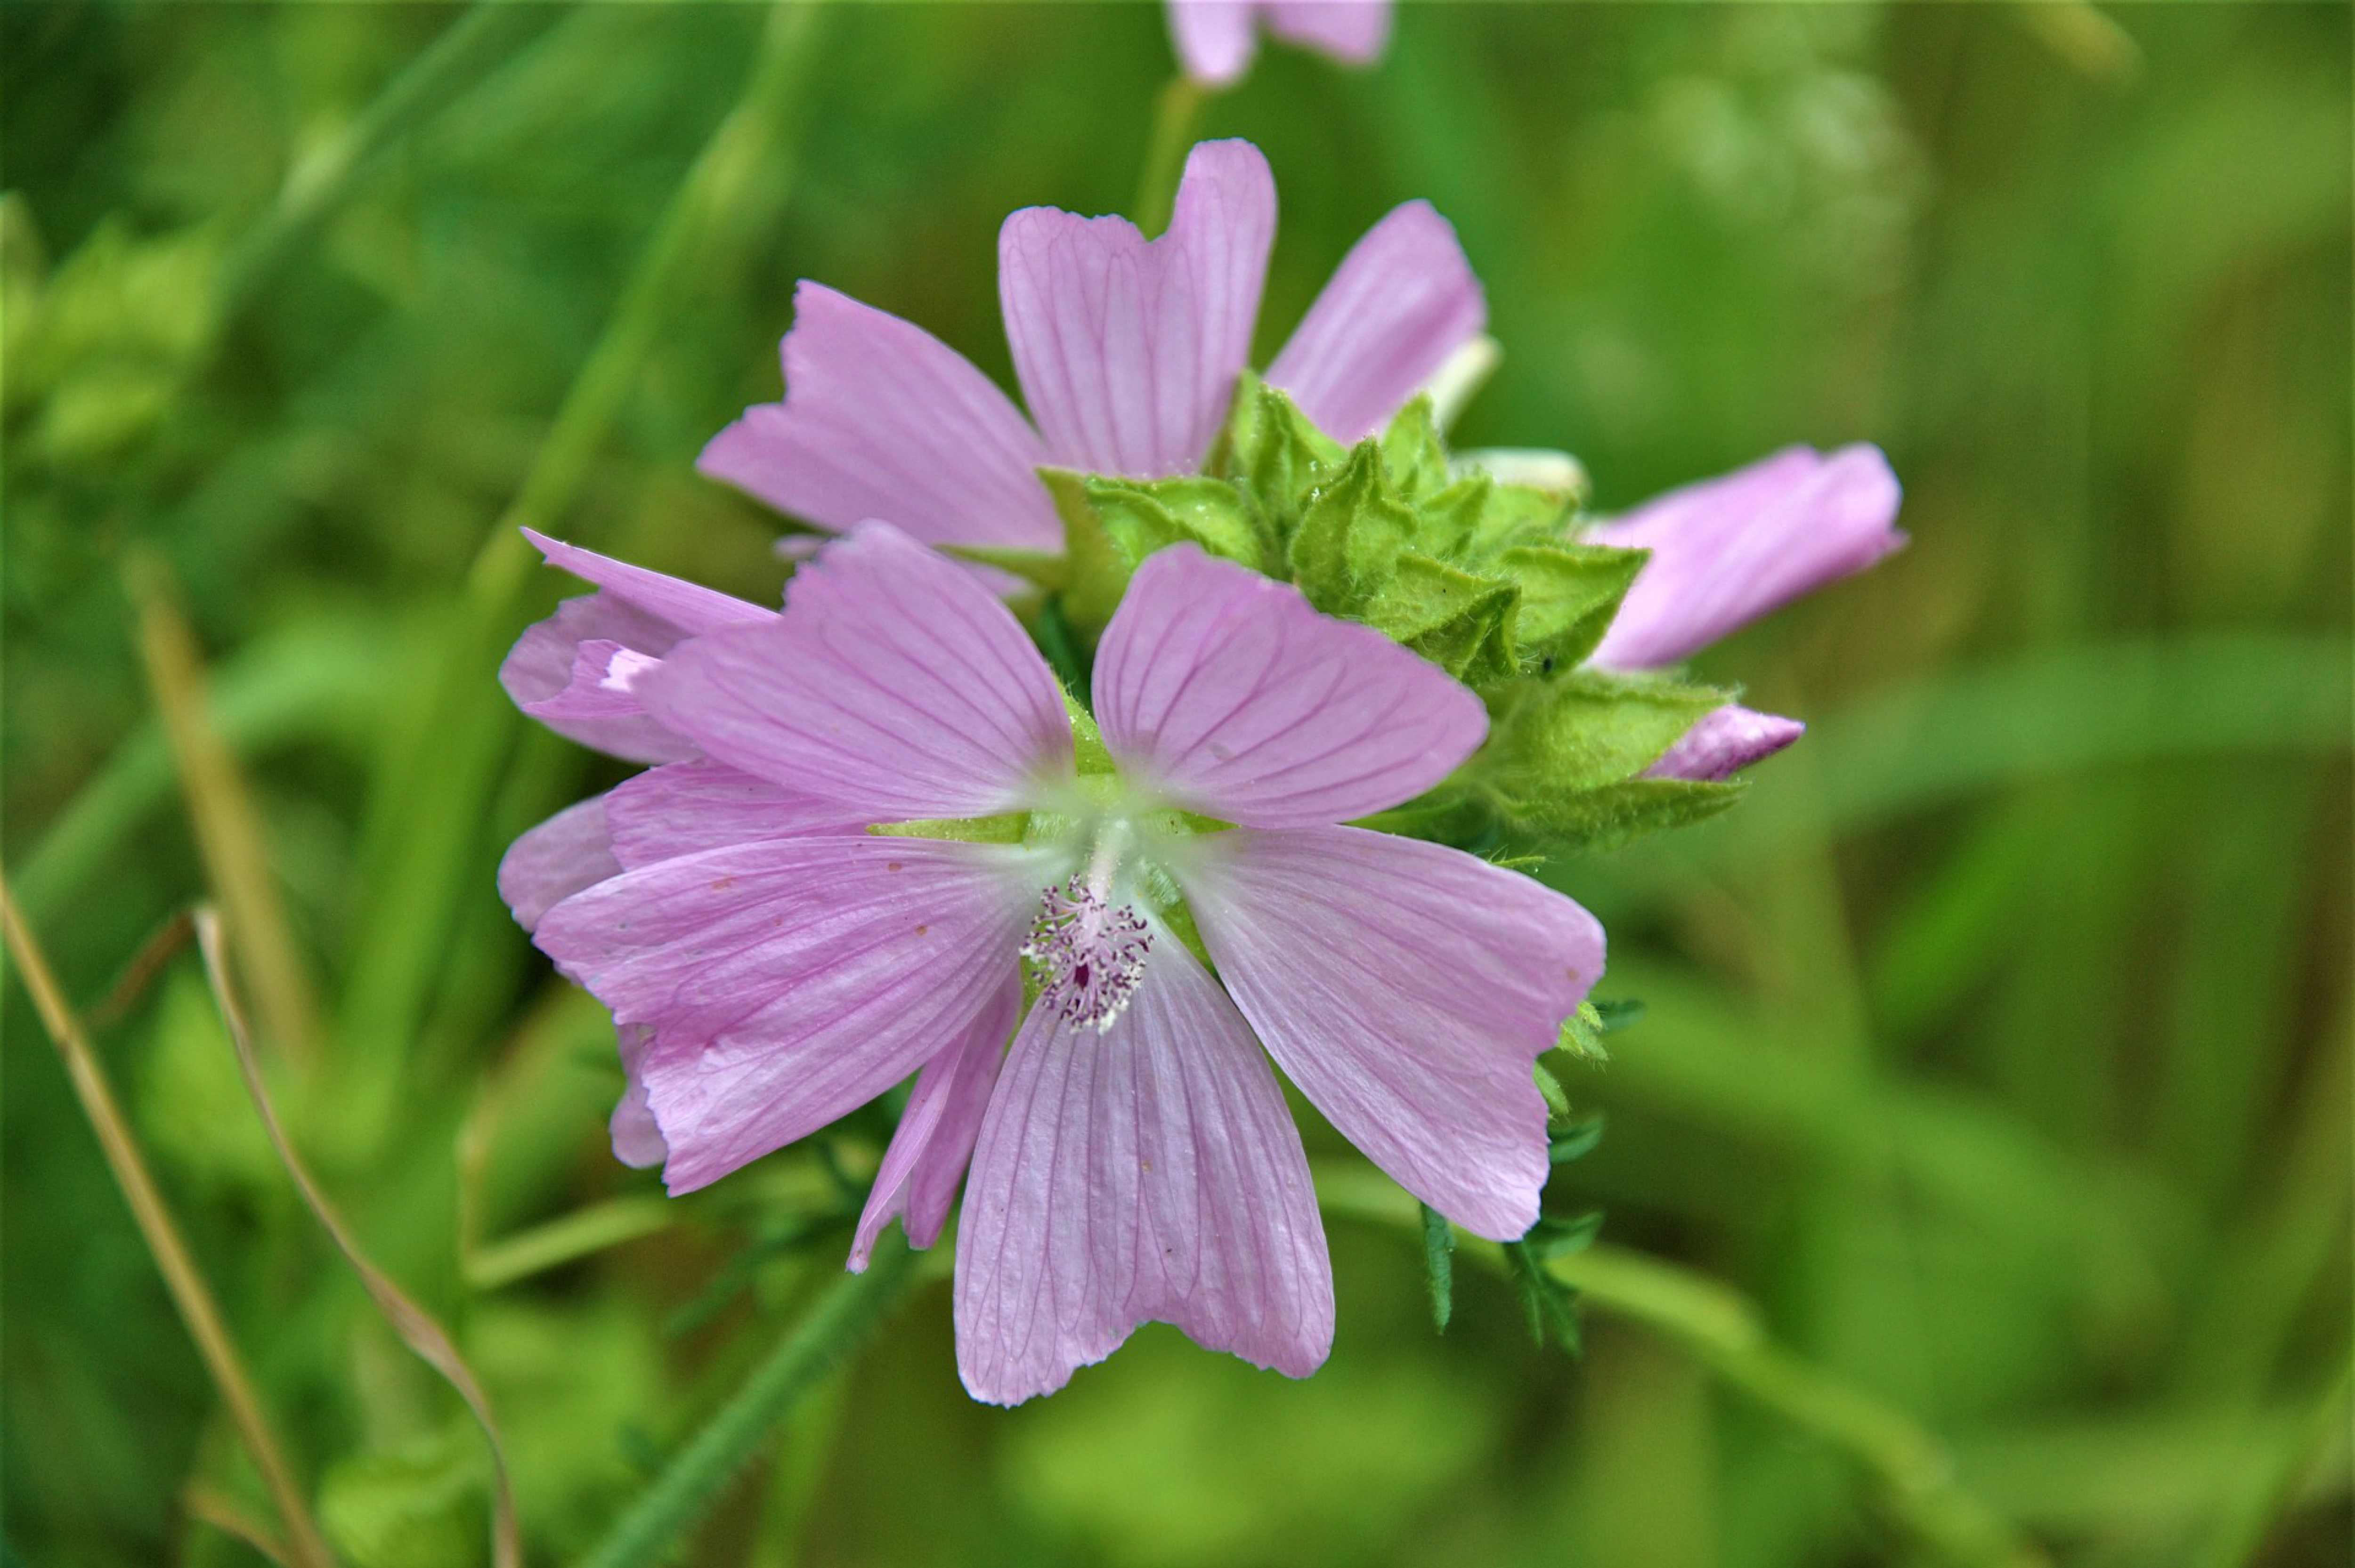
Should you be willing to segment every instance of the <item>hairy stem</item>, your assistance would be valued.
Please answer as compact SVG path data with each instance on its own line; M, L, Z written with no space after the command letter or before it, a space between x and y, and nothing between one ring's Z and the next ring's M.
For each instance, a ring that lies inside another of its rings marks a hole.
M917 1255L890 1232L877 1247L866 1272L842 1277L801 1325L749 1374L739 1392L711 1418L622 1518L581 1568L637 1568L667 1561L685 1533L700 1520L723 1488L753 1457L781 1419L859 1346L918 1278Z

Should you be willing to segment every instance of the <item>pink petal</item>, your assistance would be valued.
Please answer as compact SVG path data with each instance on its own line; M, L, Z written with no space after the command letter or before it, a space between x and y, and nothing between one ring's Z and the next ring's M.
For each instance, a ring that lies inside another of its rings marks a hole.
M1023 986L1018 973L1010 971L998 994L962 1037L923 1066L886 1152L857 1228L847 1266L853 1272L863 1272L885 1224L900 1217L911 1245L922 1250L936 1242L963 1181L1009 1039L1021 1011Z
M1106 745L1129 778L1177 802L1229 821L1268 828L1326 824L1386 809L1430 789L1472 753L1487 734L1487 712L1474 694L1440 670L1372 629L1318 614L1295 588L1209 556L1191 544L1157 551L1139 568L1101 641L1093 673L1094 708Z
M634 700L613 710L575 715L562 699L574 684L583 646L641 648L657 653L676 645L681 635L677 626L602 591L561 601L554 614L527 629L502 663L498 679L517 705L567 738L626 760L649 763L677 760L694 755L694 747L647 715Z
M843 532L869 517L887 519L924 543L993 546L1051 552L1061 548L1062 527L1035 470L1048 460L1043 444L1007 397L964 358L919 326L805 281L796 290L794 324L783 342L785 400L754 407L706 445L698 468L809 523Z
M1328 1353L1334 1319L1329 1259L1300 1140L1274 1076L1233 1005L1182 945L1163 936L1127 1011L1104 1033L1064 1024L1052 1008L1034 1008L1015 1040L975 1150L956 1257L954 1311L961 1377L975 1399L1009 1405L1062 1386L1077 1367L1101 1361L1146 1320L1171 1321L1197 1342L1299 1377L1316 1370Z
M1703 715L1642 777L1713 782L1730 779L1734 773L1788 747L1804 734L1806 726L1798 721L1757 712L1730 704Z
M563 601L553 615L526 630L499 671L502 684L519 706L570 739L630 760L656 763L693 756L694 747L644 715L634 702L591 703L580 713L563 700L581 669L580 652L584 643L602 642L656 658L686 638L734 622L772 619L776 612L687 582L523 531L552 564L599 587L600 592Z
M1270 0L1261 7L1271 33L1350 63L1368 64L1378 58L1388 40L1391 22L1392 0Z
M1264 157L1247 142L1199 143L1189 154L1168 232L1150 242L1124 217L1083 217L1054 208L1032 207L1011 214L1000 231L1000 293L1013 357L1028 404L1055 461L1101 473L1156 476L1194 471L1212 443L1247 360L1275 224L1275 191Z
M1456 1224L1492 1240L1517 1238L1535 1222L1548 1164L1545 1104L1532 1079L1532 1064L1602 972L1604 939L1595 920L1573 902L1529 878L1443 845L1335 826L1286 832L1235 831L1196 837L1175 870L1225 986L1278 1064L1332 1124L1401 1184Z
M1238 80L1248 69L1257 47L1255 6L1245 0L1169 0L1167 10L1174 46L1186 74L1206 86L1221 89Z
M619 864L631 869L726 845L783 837L856 834L864 831L865 822L838 808L720 763L707 760L676 763L653 768L623 783L604 798L606 824Z
M1427 202L1412 201L1393 209L1360 239L1340 264L1267 373L1269 383L1288 392L1316 424L1337 440L1351 443L1379 430L1423 387L1453 353L1478 336L1486 323L1484 294L1452 228Z
M826 548L793 577L785 614L762 626L729 628L685 645L636 684L648 710L709 756L870 821L991 815L1025 806L1041 779L1071 766L1071 729L1056 679L1010 612L960 567L886 524L869 524Z
M653 1040L653 1032L642 1024L617 1025L617 1044L625 1079L625 1089L609 1120L609 1135L614 1155L623 1164L639 1170L658 1165L667 1158L668 1150L647 1100L642 1065Z
M497 871L497 887L518 924L527 932L534 929L549 908L584 889L619 874L622 868L614 855L605 816L606 796L579 801L518 836L503 858Z
M1805 593L1870 567L1905 543L1893 525L1901 497L1900 486L1879 448L1859 443L1826 455L1802 446L1786 449L1733 472L1669 492L1587 535L1596 543L1653 551L1591 662L1604 667L1633 671L1669 664Z
M672 641L711 631L729 625L773 620L778 612L695 583L642 567L555 540L527 528L522 532L551 565L602 589L609 595L672 628ZM637 651L658 656L668 650L623 641Z
M863 837L778 839L712 850L622 873L555 906L539 923L535 943L610 1008L619 1024L646 1024L655 1035L642 1068L648 1100L669 1148L666 1181L674 1193L695 1189L835 1119L904 1078L965 1029L1002 987L1041 882L1025 852L1007 847Z
M554 727L566 724L591 724L641 716L645 712L631 688L635 676L659 663L659 660L633 651L613 639L586 639L575 647L573 667L568 685L553 695L521 705L525 712Z

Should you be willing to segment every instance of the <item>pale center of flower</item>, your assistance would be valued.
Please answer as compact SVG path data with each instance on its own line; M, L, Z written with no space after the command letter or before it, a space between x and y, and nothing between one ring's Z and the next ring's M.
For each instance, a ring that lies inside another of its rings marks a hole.
M1132 905L1114 902L1112 893L1124 832L1115 830L1099 837L1090 864L1061 885L1044 888L1038 915L1019 952L1033 964L1039 989L1037 1005L1054 1008L1065 1023L1107 1031L1127 1005L1144 974L1154 933Z

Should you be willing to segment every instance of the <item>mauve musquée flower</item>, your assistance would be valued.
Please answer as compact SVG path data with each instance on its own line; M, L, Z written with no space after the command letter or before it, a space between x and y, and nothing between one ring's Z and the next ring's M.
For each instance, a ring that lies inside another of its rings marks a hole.
M1063 693L1018 622L976 577L888 525L866 524L800 568L781 615L722 625L609 677L694 758L656 767L602 798L603 851L614 870L534 914L536 944L609 1007L625 1034L673 1192L702 1186L919 1075L857 1232L855 1268L893 1216L919 1246L935 1239L964 1180L954 1300L960 1372L976 1398L1011 1404L1055 1389L1149 1319L1295 1376L1322 1363L1333 1330L1330 1267L1303 1150L1267 1054L1343 1134L1433 1209L1483 1236L1514 1238L1534 1223L1547 1169L1546 1111L1530 1067L1602 971L1602 931L1580 906L1528 877L1444 846L1340 825L1432 787L1480 745L1487 720L1472 693L1378 631L1317 614L1295 589L1181 546L1146 559L1099 643L1092 695L1102 743L1079 758Z
M1825 454L1805 447L1787 448L1730 473L1668 493L1582 535L1589 542L1652 552L1590 661L1600 668L1636 672L1670 665L1740 627L1822 586L1861 571L1902 546L1906 537L1893 525L1902 493L1882 451L1861 442ZM1647 771L1651 777L1719 780L1793 743L1805 730L1799 722L1730 705L1706 715Z
M823 529L840 530L883 517L924 543L1060 553L1063 528L1036 470L1044 464L1136 478L1194 472L1215 440L1247 360L1276 224L1275 188L1264 157L1248 142L1198 144L1188 157L1167 233L1148 241L1129 220L1034 207L1013 213L1001 228L999 285L1006 329L1029 418L964 357L915 325L808 281L796 289L794 323L782 343L785 399L751 408L705 447L699 470ZM1265 374L1331 437L1352 442L1381 428L1485 323L1484 297L1448 222L1419 200L1394 208L1353 247Z
M1392 0L1169 0L1167 11L1173 42L1186 74L1207 87L1225 88L1241 79L1257 51L1259 28L1348 64L1368 65L1379 58L1387 41L1391 25Z

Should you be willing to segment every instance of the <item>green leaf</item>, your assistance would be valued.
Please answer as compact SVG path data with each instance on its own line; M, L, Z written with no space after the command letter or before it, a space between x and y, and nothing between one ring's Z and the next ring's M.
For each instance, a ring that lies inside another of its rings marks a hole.
M1504 1244L1510 1282L1521 1302L1532 1339L1542 1347L1550 1339L1574 1355L1581 1348L1582 1336L1574 1308L1575 1293L1551 1276L1542 1266L1542 1258L1525 1240Z
M1291 576L1314 606L1330 615L1356 615L1389 582L1415 531L1415 514L1388 491L1379 443L1369 440L1351 450L1337 475L1314 492L1287 543Z
M1481 577L1412 551L1398 556L1391 577L1362 608L1362 619L1465 682L1476 686L1508 680L1514 673L1513 629L1519 591L1510 582Z
M1600 1230L1604 1217L1601 1211L1595 1209L1567 1219L1542 1216L1521 1239L1519 1245L1541 1261L1581 1252L1590 1246Z
M1427 1204L1421 1206L1427 1280L1435 1330L1444 1334L1452 1317L1453 1256L1455 1243L1455 1229L1451 1223Z
M1604 1130L1605 1118L1598 1111L1578 1120L1561 1131L1550 1135L1549 1141L1549 1158L1551 1164L1557 1166L1573 1161L1590 1152L1599 1144Z
M1516 633L1521 657L1548 670L1572 666L1585 660L1599 643L1631 584L1648 557L1648 552L1582 545L1518 545L1500 552L1493 568L1514 580L1520 591Z
M1572 1114L1572 1108L1566 1094L1557 1076L1540 1062L1533 1063L1533 1078L1548 1107L1549 1121L1566 1121Z
M1629 1027L1642 1020L1647 1009L1640 999L1630 998L1591 1000L1587 1004L1595 1012L1601 1032L1610 1033Z

